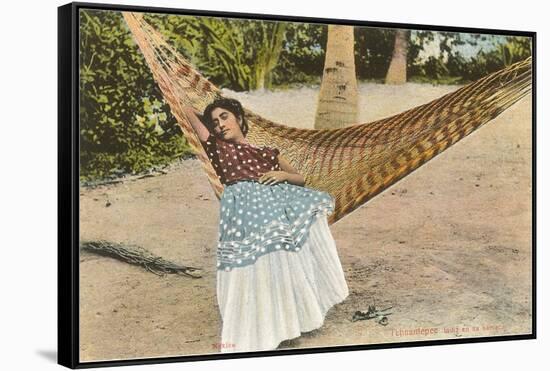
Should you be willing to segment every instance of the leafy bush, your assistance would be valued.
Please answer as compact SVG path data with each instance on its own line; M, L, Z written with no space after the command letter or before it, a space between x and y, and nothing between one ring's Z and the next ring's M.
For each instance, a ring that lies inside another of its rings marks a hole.
M142 55L138 50L119 12L95 10L80 10L80 17L80 180L90 180L110 176L121 172L128 173L140 172L152 166L165 164L190 150L186 142L177 123L170 114L169 106L165 104L161 94Z

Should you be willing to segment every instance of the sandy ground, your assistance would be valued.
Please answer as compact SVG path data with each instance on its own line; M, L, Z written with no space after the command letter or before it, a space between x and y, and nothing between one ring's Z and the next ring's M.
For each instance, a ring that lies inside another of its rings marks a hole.
M280 348L301 348L355 344L389 343L449 338L487 336L530 333L532 316L531 279L532 247L531 99L529 95L488 124L453 146L352 213L331 226L350 290L347 300L330 309L322 327L281 344ZM174 164L168 174L92 189L80 189L81 238L85 240L99 239L139 245L169 260L204 268L204 278L195 279L171 275L159 277L139 267L84 252L80 258L80 353L82 362L91 361L217 353L221 324L216 298L215 257L219 204L197 159L189 159ZM399 112L438 97L459 87L412 84L396 87L373 84L360 84L362 106L361 121L365 122ZM284 92L247 94L225 93L240 99L244 105L278 122L301 127L312 127L317 89L304 87ZM354 311L367 309L373 303L379 308L393 306L386 327L372 320L351 321ZM419 327L432 334L410 334Z

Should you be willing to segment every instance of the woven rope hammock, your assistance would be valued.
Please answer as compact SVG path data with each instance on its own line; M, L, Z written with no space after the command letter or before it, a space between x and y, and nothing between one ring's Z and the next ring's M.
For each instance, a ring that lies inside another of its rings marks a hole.
M334 223L484 124L490 121L531 91L531 57L489 75L430 102L383 119L336 129L300 129L273 122L256 114L244 107L249 126L247 138L252 144L275 146L306 179L305 186L329 192L336 200L335 212L328 219L329 224ZM220 90L199 73L186 59L167 43L163 36L142 18L140 13L122 12L124 18L148 64L155 79L189 143L201 161L217 197L221 197L223 188L197 136L181 108L191 106L202 112L213 99L222 96Z

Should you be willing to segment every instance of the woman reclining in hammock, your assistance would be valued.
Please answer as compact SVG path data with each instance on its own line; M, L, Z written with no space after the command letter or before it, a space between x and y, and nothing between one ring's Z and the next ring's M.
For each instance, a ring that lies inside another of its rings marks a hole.
M282 341L298 337L304 332L320 328L329 309L346 298L349 292L334 241L326 219L334 210L334 198L327 192L304 187L304 179L282 155L277 148L255 146L246 139L248 127L243 108L237 100L222 97L206 107L203 114L189 107L184 111L200 140L224 188L220 201L220 216L217 251L217 299L222 321L221 341L220 346L222 352L239 352L276 349Z

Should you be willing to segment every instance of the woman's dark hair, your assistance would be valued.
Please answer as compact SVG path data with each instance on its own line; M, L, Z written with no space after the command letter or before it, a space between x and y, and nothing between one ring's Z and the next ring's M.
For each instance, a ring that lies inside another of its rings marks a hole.
M248 129L248 124L246 120L244 110L241 104L238 100L230 98L217 98L206 107L203 114L203 118L209 130L213 133L214 126L211 115L213 110L216 108L222 108L227 110L231 112L238 118L240 117L242 120L241 130L244 136L246 136Z

